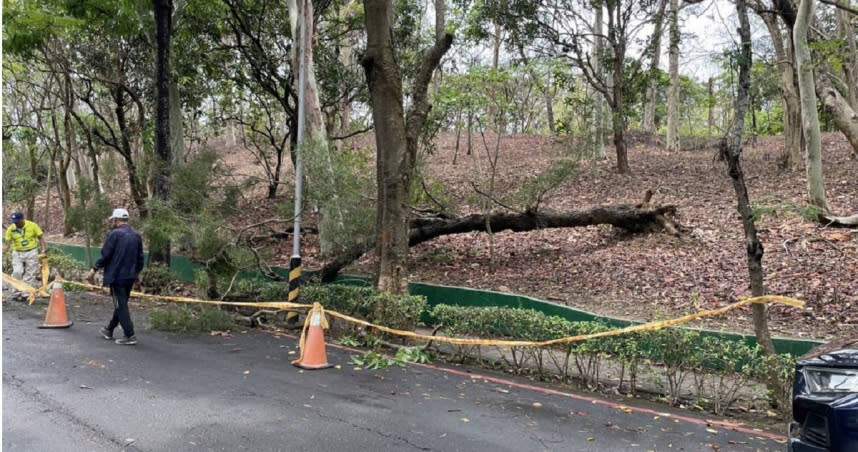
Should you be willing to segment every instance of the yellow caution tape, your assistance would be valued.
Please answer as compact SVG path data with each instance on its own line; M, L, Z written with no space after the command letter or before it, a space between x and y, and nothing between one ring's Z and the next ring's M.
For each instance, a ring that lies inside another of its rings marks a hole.
M13 278L5 273L3 275L3 281L19 291L24 292L29 294L28 300L28 304L32 305L37 295L45 297L49 297L47 291L48 283L44 284L41 288L37 289L30 286L24 282Z
M287 302L230 302L200 299L185 297L163 296L132 291L132 297L174 302L265 308L279 310L310 310L306 318L299 343L303 354L307 330L315 314L319 314L322 328L326 330L329 326L326 314L336 318L391 334L418 340L460 345L502 346L511 347L546 347L595 339L619 336L624 334L654 331L669 327L685 324L698 319L721 315L744 306L759 304L778 303L802 309L806 304L799 300L783 296L772 295L750 298L713 310L704 310L674 319L652 322L604 332L566 337L543 341L497 340L435 336L420 334L410 331L399 330L371 323L339 312L326 310L318 303L310 305ZM36 289L3 273L3 280L17 289L33 294ZM63 281L65 283L99 291L107 291L107 288L81 282Z
M42 288L41 290L43 290L48 286L50 274L50 267L47 255L43 254L39 254L39 258L41 266Z
M24 282L13 278L5 273L4 272L2 276L4 282L19 291L28 293L32 295L38 291Z
M723 314L750 304L763 304L775 302L799 308L804 306L804 302L788 297L770 295L746 299L715 310L706 310L674 319L654 322L598 333L566 337L544 341L491 340L467 338L461 338L430 336L407 331L397 330L375 324L333 311L326 311L330 316L340 318L347 321L376 329L384 332L414 339L459 345L513 346L518 347L543 347L583 341L594 339L618 336L624 334L658 330L668 327L684 324L697 319Z

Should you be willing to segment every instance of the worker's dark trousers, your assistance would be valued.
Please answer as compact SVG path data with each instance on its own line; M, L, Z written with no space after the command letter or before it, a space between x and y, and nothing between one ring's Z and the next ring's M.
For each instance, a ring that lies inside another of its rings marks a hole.
M110 284L110 290L114 305L114 311L113 316L107 328L112 333L117 326L121 324L123 330L126 337L134 336L134 331L129 309L128 304L132 285L126 285Z

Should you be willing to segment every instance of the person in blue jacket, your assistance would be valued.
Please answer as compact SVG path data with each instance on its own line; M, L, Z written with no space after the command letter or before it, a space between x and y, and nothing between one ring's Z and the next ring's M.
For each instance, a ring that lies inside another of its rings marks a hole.
M143 244L141 235L128 224L129 214L126 209L116 208L109 219L112 223L113 229L108 236L102 248L101 255L88 275L87 279L90 283L94 282L96 272L100 269L104 268L103 286L109 287L114 305L114 312L109 324L100 331L104 339L113 340L113 330L119 325L123 328L124 338L115 339L115 343L123 345L136 345L137 341L128 305L129 298L133 285L139 283L139 275L143 268L144 261L143 254Z

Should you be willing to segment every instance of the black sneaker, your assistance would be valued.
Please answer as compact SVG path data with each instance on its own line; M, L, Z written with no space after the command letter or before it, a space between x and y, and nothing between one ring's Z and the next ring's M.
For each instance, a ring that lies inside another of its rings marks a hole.
M130 337L126 337L120 338L115 340L115 343L121 345L136 345L137 341L136 336L132 336Z
M108 328L104 327L102 327L100 331L100 332L102 336L105 340L112 340L113 338L113 333Z

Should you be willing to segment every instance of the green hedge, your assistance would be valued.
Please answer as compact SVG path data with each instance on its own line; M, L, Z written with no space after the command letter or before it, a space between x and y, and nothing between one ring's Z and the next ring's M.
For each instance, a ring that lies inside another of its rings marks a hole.
M566 380L574 370L579 380L588 386L598 385L602 358L611 357L620 364L620 388L628 377L628 390L634 393L640 367L644 366L654 374L655 382L663 391L668 402L675 404L690 397L693 402L721 415L737 400L740 391L753 380L763 380L766 368L773 366L784 376L790 376L795 362L790 355L779 355L769 361L765 360L759 346L749 346L746 342L701 335L698 331L674 328L651 332L637 333L565 344L549 349L509 347L512 360L500 355L517 372L534 369L543 374L551 363L556 367L552 372ZM465 307L440 304L434 307L429 314L434 321L442 324L446 333L451 336L468 336L489 339L517 339L540 341L607 331L611 327L597 322L572 322L563 318L528 309L492 307ZM783 378L782 384L785 388L791 385L790 378ZM458 347L459 354L469 353L466 347ZM782 394L769 395L784 401Z

